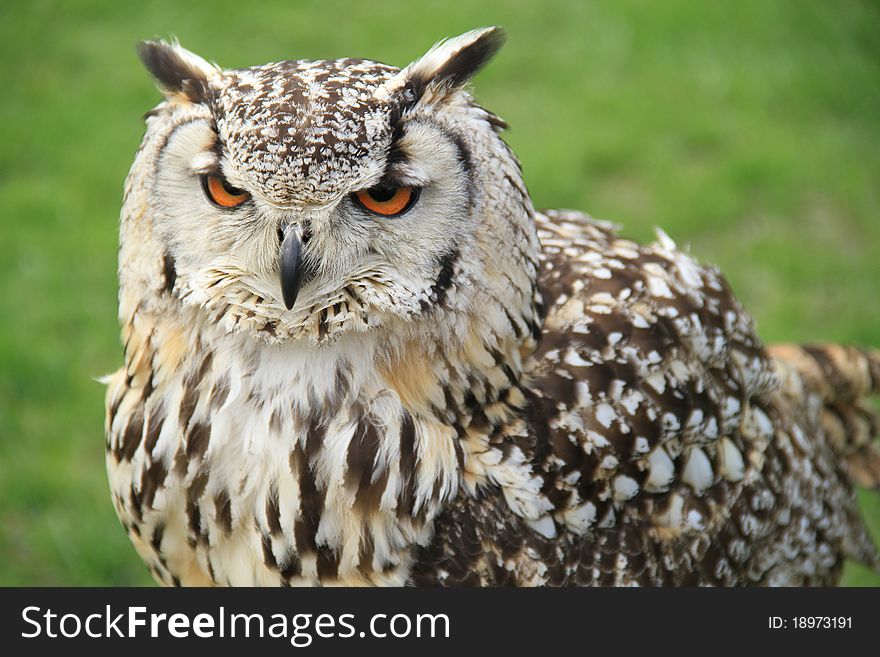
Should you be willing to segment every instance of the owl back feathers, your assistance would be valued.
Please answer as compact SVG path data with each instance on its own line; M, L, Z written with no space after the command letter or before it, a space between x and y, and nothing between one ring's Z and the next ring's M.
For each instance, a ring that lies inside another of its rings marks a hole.
M540 480L527 511L510 514L510 478L476 500L461 498L439 523L436 544L422 552L415 581L453 583L484 584L828 584L840 573L841 554L874 564L877 554L864 528L846 474L845 458L865 465L848 471L870 481L874 462L864 456L877 432L877 417L854 403L877 387L875 355L839 348L797 352L801 360L780 361L782 349L765 350L753 325L717 269L699 265L661 233L658 242L644 247L618 237L613 226L573 211L550 211L536 216L542 247L540 283L546 309L541 341L526 369L528 380L523 422L510 422L488 441L500 451L498 471L525 463ZM797 393L781 376L787 366L803 385ZM464 555L452 543L481 545ZM811 396L823 399L824 408L810 407ZM837 434L829 418L838 420Z

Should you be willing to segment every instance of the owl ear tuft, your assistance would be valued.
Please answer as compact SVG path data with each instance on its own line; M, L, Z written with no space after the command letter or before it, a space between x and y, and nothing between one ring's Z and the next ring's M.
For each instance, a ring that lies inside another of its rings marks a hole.
M441 100L466 83L491 60L504 43L506 36L504 30L499 27L487 27L468 32L457 37L438 42L423 56L405 68L381 88L377 95L384 96L403 96L400 100L404 104L410 105L421 101L434 102Z
M471 31L457 37L437 43L421 58L406 68L412 81L419 80L425 85L431 85L448 89L463 85L489 62L501 47L506 39L503 29L497 27L488 27Z
M156 80L161 91L171 100L182 100L198 103L206 102L209 98L209 78L218 72L219 68L180 46L175 40L170 43L159 41L142 41L137 44L137 52L144 65Z

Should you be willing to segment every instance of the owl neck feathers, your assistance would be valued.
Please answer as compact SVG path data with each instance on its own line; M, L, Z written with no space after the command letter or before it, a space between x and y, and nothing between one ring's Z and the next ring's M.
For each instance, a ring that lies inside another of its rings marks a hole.
M430 539L434 519L463 486L472 493L489 481L488 466L480 460L493 433L514 419L523 404L521 364L534 349L537 329L532 307L519 312L485 305L480 314L461 313L429 326L404 325L388 339L378 331L343 336L333 343L318 348L304 340L275 345L260 343L242 333L228 333L203 318L198 310L169 301L136 304L124 323L125 365L108 390L110 452L120 461L141 446L131 445L124 419L113 418L118 411L141 422L144 450L152 450L141 479L137 513L146 513L158 488L187 497L187 514L198 508L199 529L187 539L195 545L206 545L206 535L238 535L259 527L266 570L291 582L402 583L407 579L412 547ZM223 563L212 563L213 576L222 581ZM158 438L148 446L151 430Z

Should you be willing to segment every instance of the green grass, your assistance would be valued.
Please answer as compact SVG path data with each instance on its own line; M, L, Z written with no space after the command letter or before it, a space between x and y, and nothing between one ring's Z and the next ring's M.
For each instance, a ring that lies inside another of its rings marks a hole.
M150 580L113 516L103 466L103 388L91 378L116 369L121 359L115 314L116 229L122 182L142 132L141 115L160 98L132 51L135 39L176 34L184 45L229 67L279 59L363 56L403 65L440 38L490 23L507 26L510 43L475 83L479 100L512 123L508 139L523 161L526 179L538 207L575 207L624 224L626 234L643 239L658 225L704 260L721 264L767 341L827 339L880 346L880 36L880 5L866 0L742 0L736 3L619 1L341 2L214 2L197 7L186 2L7 2L0 6L0 227L0 291L4 304L0 338L0 584L145 584ZM861 499L876 536L880 530L880 495L862 494ZM880 585L878 575L850 566L846 583Z

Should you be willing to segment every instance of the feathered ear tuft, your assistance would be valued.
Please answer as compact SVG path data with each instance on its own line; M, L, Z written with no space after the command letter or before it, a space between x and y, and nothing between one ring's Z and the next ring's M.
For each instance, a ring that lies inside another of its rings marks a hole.
M502 46L505 40L505 32L499 27L489 27L468 32L458 37L439 42L422 57L405 69L412 80L421 80L424 85L428 84L447 89L461 86L483 68Z
M209 96L209 78L218 72L219 68L180 46L175 40L170 43L159 41L142 41L137 44L137 52L144 65L157 81L160 89L169 99L184 100L198 103L205 102Z
M405 68L381 88L377 95L386 97L402 93L405 97L400 100L405 104L413 104L420 101L432 102L443 98L469 81L478 71L484 67L503 45L506 37L505 33L500 27L488 27L471 31L454 38L442 41L434 45L426 54Z

